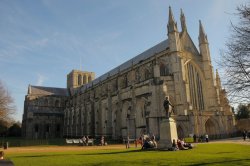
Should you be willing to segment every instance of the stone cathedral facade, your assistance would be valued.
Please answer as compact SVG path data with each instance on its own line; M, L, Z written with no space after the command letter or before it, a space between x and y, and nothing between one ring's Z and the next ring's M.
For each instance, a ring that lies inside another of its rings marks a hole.
M25 100L25 105L23 117L23 135L28 138L33 138L56 137L58 132L60 136L71 137L79 137L86 135L97 137L103 135L113 139L119 139L128 135L132 138L138 138L141 134L146 133L154 134L159 138L161 120L165 117L163 102L165 96L169 96L171 102L174 106L174 113L171 117L176 120L178 135L180 137L186 137L191 134L201 135L206 133L212 136L224 134L229 134L234 132L234 117L227 99L225 90L222 89L219 75L217 70L215 74L211 63L211 58L207 36L201 23L199 23L199 48L196 48L188 33L184 15L182 11L180 16L181 26L181 31L179 31L170 7L169 12L169 18L167 26L167 39L131 59L96 79L93 72L86 72L75 70L68 74L67 79L67 88L63 89L31 86Z

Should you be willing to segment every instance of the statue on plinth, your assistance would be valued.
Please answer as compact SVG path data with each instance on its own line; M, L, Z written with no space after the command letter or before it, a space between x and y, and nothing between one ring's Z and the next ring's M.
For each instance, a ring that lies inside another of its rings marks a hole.
M166 112L166 117L168 120L171 116L172 112L172 108L174 107L169 100L167 96L166 97L163 104L164 108Z

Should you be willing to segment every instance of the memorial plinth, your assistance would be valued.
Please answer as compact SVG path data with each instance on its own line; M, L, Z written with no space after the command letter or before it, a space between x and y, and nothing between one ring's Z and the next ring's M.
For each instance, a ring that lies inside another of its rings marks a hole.
M177 141L178 138L176 124L175 120L171 118L168 119L163 119L160 125L160 139L158 144L158 148L161 149L167 149L172 147L172 142L174 138Z

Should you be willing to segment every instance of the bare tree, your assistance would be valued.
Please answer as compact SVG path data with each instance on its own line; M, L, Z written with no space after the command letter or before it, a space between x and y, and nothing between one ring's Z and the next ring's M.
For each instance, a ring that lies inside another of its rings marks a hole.
M11 115L15 113L15 109L14 102L7 89L1 81L0 79L0 121L9 121L11 119Z
M226 44L226 50L221 53L221 57L220 64L224 70L225 74L225 80L224 84L227 90L231 101L235 103L250 103L250 3L248 4L237 7L237 13L236 13L239 18L239 23L236 25L232 23L231 24L232 33Z

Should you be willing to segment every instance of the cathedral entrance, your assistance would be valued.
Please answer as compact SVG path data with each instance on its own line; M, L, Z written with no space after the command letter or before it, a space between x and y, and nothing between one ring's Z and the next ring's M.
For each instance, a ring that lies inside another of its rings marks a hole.
M205 124L205 128L206 134L208 134L210 136L215 136L217 134L217 130L216 129L217 125L214 123L216 122L214 122L210 119L209 118Z

